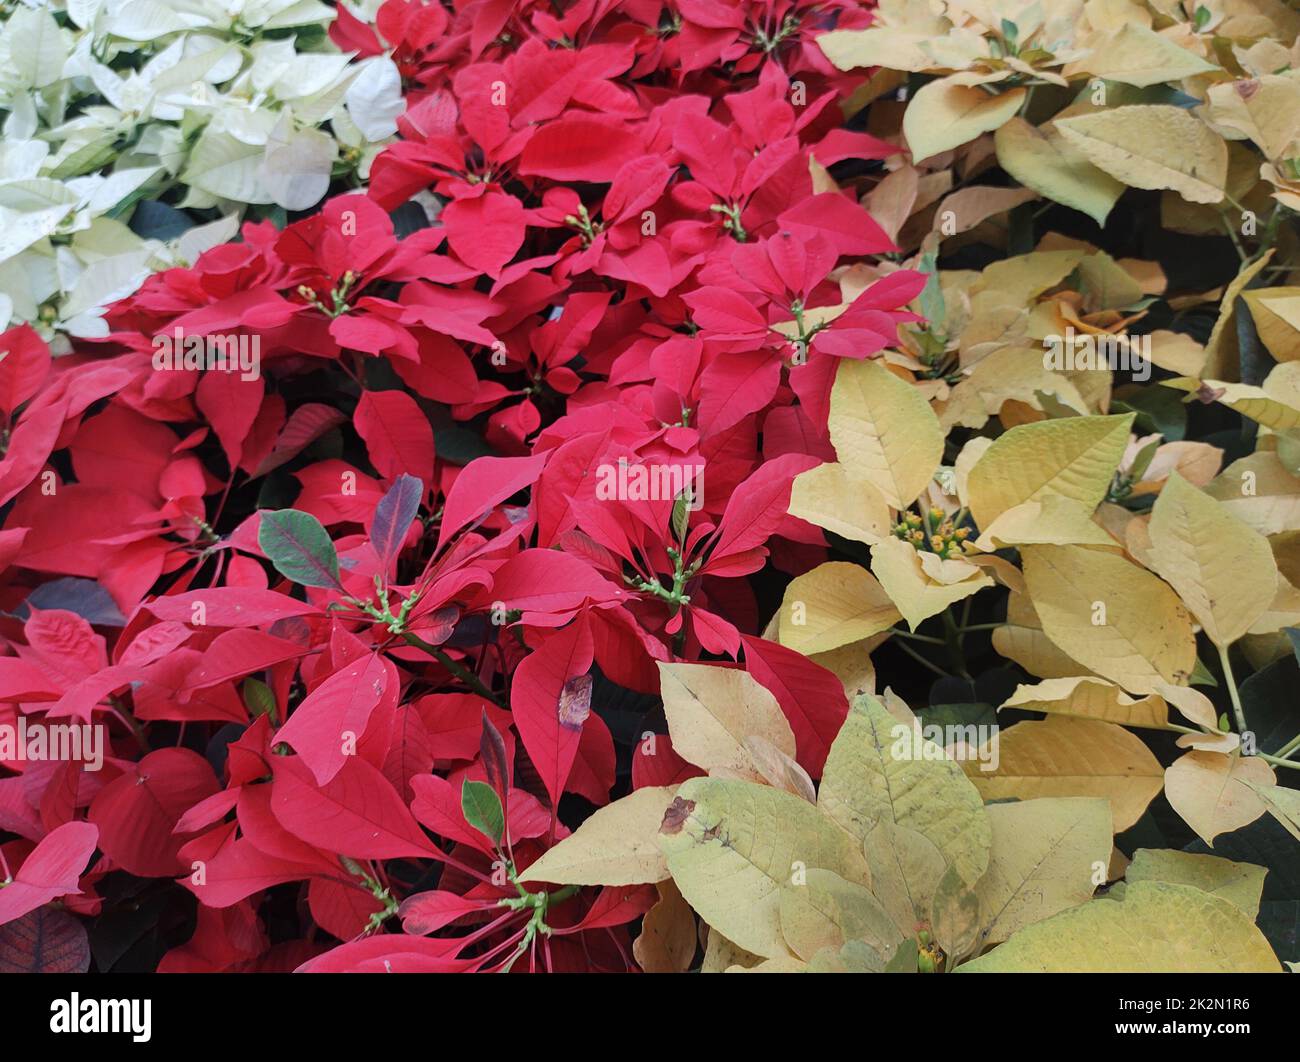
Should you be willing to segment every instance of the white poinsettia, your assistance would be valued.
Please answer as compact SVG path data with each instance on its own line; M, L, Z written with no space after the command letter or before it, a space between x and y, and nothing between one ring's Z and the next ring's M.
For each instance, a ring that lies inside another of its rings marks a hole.
M335 6L311 0L36 0L0 7L0 290L0 328L27 320L48 337L104 335L103 307L135 290L151 272L191 259L198 248L232 237L247 209L301 211L318 204L338 177L364 179L404 108L398 69L386 55L359 60L338 51L326 34Z

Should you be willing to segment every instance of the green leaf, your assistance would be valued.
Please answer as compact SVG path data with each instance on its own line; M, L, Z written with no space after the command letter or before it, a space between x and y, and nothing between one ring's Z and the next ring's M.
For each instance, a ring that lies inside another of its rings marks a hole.
M249 677L243 684L243 698L251 714L255 717L263 715L268 715L273 723L278 724L277 706L275 695L267 684L257 679Z
M259 546L280 574L304 586L342 589L337 555L333 544L321 523L313 515L292 509L262 512L258 536Z
M495 844L499 844L503 836L505 820L500 800L493 788L485 783L467 779L462 784L462 811L468 823L486 836Z

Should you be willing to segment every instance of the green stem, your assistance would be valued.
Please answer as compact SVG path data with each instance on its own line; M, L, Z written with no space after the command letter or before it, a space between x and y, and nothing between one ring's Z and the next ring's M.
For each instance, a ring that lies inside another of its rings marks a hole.
M1275 755L1281 758L1286 758L1300 746L1300 734L1282 746Z
M950 677L947 673L907 645L905 641L899 641L896 646L917 662L941 677L946 678Z
M1229 651L1227 646L1218 646L1218 652L1225 679L1228 686L1238 732L1245 733L1248 728L1243 709L1237 684L1231 666L1229 658Z
M961 645L959 628L950 610L945 610L942 614L950 660L955 673L970 681L971 677L966 667Z
M948 644L944 639L923 635L901 629L897 627L892 627L889 632L902 638L920 642L942 646Z
M409 631L405 631L400 635L406 643L420 649L433 657L454 676L467 685L477 693L503 708L508 707L501 696L493 691L481 681L478 676L454 660L442 650Z

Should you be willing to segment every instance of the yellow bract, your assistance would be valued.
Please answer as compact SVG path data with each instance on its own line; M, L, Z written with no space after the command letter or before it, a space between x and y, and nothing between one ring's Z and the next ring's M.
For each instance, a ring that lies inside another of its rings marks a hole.
M855 478L866 480L896 509L909 505L928 484L942 458L944 434L928 402L915 387L893 374L878 360L841 360L832 389L829 432L840 461Z

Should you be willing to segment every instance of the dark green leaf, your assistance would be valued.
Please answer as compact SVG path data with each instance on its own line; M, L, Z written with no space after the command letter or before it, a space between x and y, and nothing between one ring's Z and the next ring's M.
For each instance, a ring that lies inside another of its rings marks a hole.
M258 537L259 546L281 575L305 586L341 589L338 558L333 544L324 528L313 515L292 509L262 512Z

